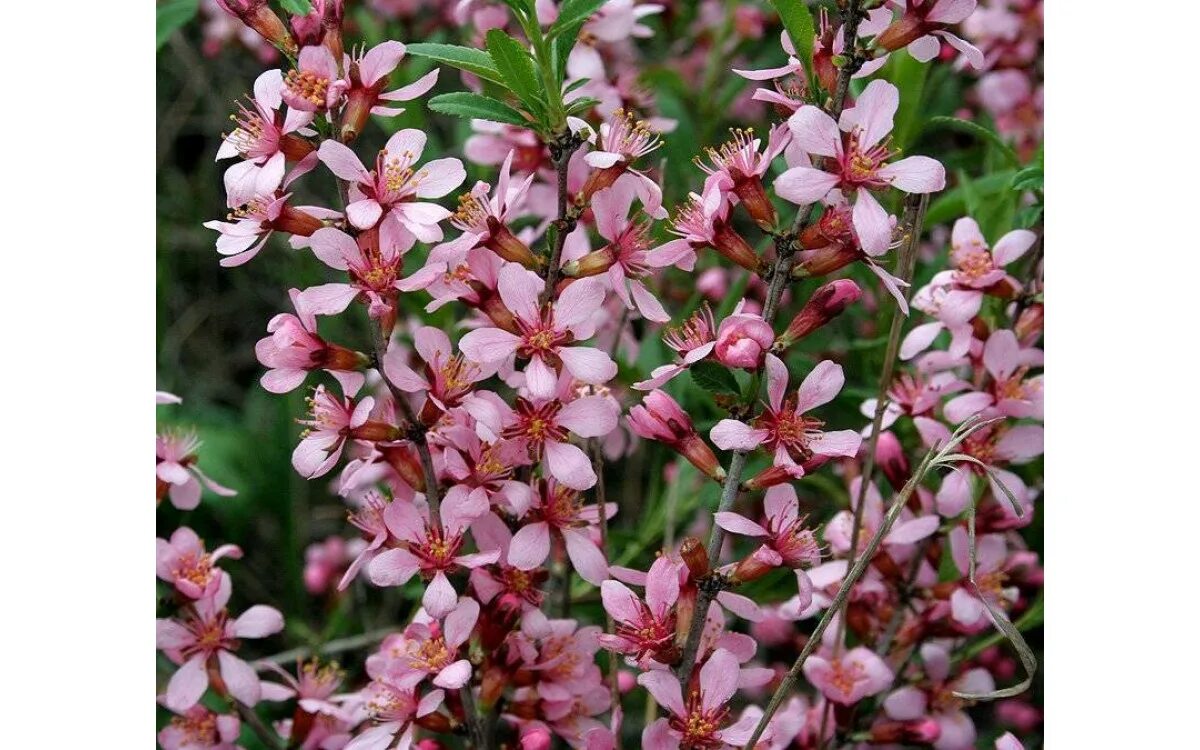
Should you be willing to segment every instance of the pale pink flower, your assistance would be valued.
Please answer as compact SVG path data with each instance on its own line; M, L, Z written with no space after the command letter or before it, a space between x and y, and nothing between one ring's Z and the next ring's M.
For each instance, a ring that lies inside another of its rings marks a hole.
M982 304L983 294L973 290L956 289L951 283L951 270L937 273L930 283L918 290L911 301L913 307L937 319L936 320L916 326L904 337L899 352L901 360L912 359L930 346L941 331L948 330L952 336L947 352L953 358L963 357L970 349L973 333L971 321L978 313Z
M1008 463L1025 463L1042 454L1044 445L1044 431L1041 425L1018 425L1014 427L1002 425L985 427L972 432L959 447L958 452L974 458L983 464L963 462L945 476L935 498L937 511L945 517L953 517L963 512L973 497L971 476L986 476L993 495L1007 514L1015 518L1015 514L1000 483L1011 492L1019 506L1023 507L1025 523L1032 519L1032 503L1029 489L1018 475L1001 467ZM926 446L947 445L951 436L950 430L939 421L926 417L916 417L914 423Z
M592 347L570 346L573 341L589 338L594 330L593 315L603 302L605 290L598 280L589 278L571 282L552 305L538 307L543 285L541 278L517 264L507 264L500 271L497 284L500 297L507 309L514 314L519 334L494 327L479 328L466 334L460 342L460 348L470 360L485 364L504 362L515 354L530 360L524 371L526 387L531 395L540 399L551 398L557 387L558 377L554 367L559 364L581 382L600 385L616 376L617 367L607 353Z
M744 299L735 309L731 315L722 321L718 329L714 352L716 359L724 365L753 371L762 366L765 358L775 339L774 329L758 314L741 312L745 305Z
M1042 419L1044 411L1044 383L1042 375L1027 377L1030 364L1014 333L1007 329L1000 329L993 332L985 343L982 358L984 368L991 377L987 390L973 391L958 396L946 403L943 412L948 421L957 424L976 414L983 414L987 417L1001 415L1016 418Z
M584 580L597 586L608 578L608 563L593 538L593 531L598 535L599 512L603 512L610 519L617 511L616 503L608 503L603 510L594 505L584 505L578 491L562 485L551 478L540 482L532 504L522 519L523 524L514 535L507 555L509 564L521 570L529 571L541 566L550 554L552 537L563 545L574 568Z
M890 51L906 48L912 57L921 62L928 62L939 54L941 47L940 38L960 52L968 63L978 71L985 67L984 54L973 45L949 31L949 27L960 23L967 19L976 10L976 0L891 0L891 5L902 11L902 15L879 33L873 28L870 33L877 33L875 43L883 49Z
M403 108L389 106L392 102L409 101L426 93L436 84L440 69L436 68L412 83L390 91L385 91L390 74L396 69L406 52L405 44L389 39L352 58L347 68L346 107L342 114L341 140L346 143L357 137L365 126L369 115L386 116L396 116L404 112Z
M406 748L412 747L414 729L413 720L434 713L444 700L444 691L440 689L431 691L418 699L412 689L402 689L392 684L386 677L374 676L373 680L361 693L370 723L369 727L362 731L347 744L343 750L386 750L393 747Z
M205 550L203 541L193 530L187 527L181 527L173 532L169 540L156 538L156 573L159 578L173 585L177 591L192 600L214 596L221 584L221 579L229 576L214 565L223 557L240 560L243 551L234 544L221 545L208 554Z
M480 439L472 425L459 428L444 428L439 426L438 435L446 440L442 448L441 457L446 475L456 483L472 488L481 487L488 493L490 503L516 516L522 515L532 502L532 491L527 483L512 480L514 470L528 459L524 446L509 442L487 443Z
M801 464L816 455L849 457L857 453L862 438L854 430L822 431L823 422L803 415L807 411L831 401L843 387L844 376L841 366L827 360L821 362L808 374L793 397L784 400L788 379L787 366L777 357L768 353L766 363L769 404L751 426L733 419L723 419L710 431L710 437L717 446L725 450L749 451L760 446L774 455L774 464L800 476L805 472Z
M266 327L270 335L256 342L255 351L258 361L269 369L262 377L260 382L267 391L274 393L287 393L300 386L311 370L324 369L336 377L345 391L352 394L358 391L365 379L360 370L370 362L365 355L327 342L317 334L316 320L306 307L303 293L296 289L290 289L289 295L299 315L281 313L273 317Z
M675 750L682 748L741 746L749 740L757 722L752 715L743 715L735 724L724 726L730 714L729 703L738 688L739 666L737 658L726 649L717 649L699 670L699 690L690 690L685 701L679 681L670 671L654 670L639 674L638 681L671 715L655 721L643 730L642 743L647 750Z
M919 372L898 374L887 390L887 401L881 421L881 429L885 430L892 426L900 416L905 415L913 417L930 415L944 397L970 388L970 384L949 370L928 375ZM873 420L877 402L874 397L863 401L859 411L866 417ZM863 429L864 439L869 437L872 424Z
M403 257L415 243L415 237L395 222L383 222L379 232L363 232L355 238L337 228L329 227L319 229L312 234L309 244L315 255L331 268L348 272L348 283L329 283L307 288L300 295L298 303L313 315L335 315L341 313L356 299L367 302L369 315L375 319L385 318L395 310L397 291L411 291L426 287L436 276L439 271L425 268L402 278Z
M733 130L731 139L717 148L708 148L705 153L709 162L697 161L698 165L709 175L706 181L706 188L711 184L721 191L722 199L741 203L758 224L765 229L773 229L777 218L775 210L763 186L762 179L777 156L782 153L791 141L791 134L786 124L779 124L771 129L765 151L760 152L761 139L755 138L753 130Z
M212 596L193 602L188 609L183 620L156 619L157 647L181 665L167 684L166 704L172 711L183 712L197 703L209 685L209 666L216 666L227 691L235 699L247 706L254 706L261 697L261 683L253 668L232 653L238 648L240 639L267 637L282 630L284 623L282 614L275 608L264 605L255 605L232 621L225 609L231 590L227 577Z
M775 189L780 197L801 205L813 203L826 197L831 190L838 189L848 196L854 195L853 224L864 251L873 258L886 252L891 241L892 230L888 214L870 192L893 186L908 193L929 193L941 190L945 184L944 168L936 160L923 156L911 156L888 164L893 154L885 137L890 133L899 103L898 89L887 81L873 80L866 88L853 107L844 110L838 123L818 107L807 105L796 112L788 121L796 145L809 154L827 158L825 170L803 165L793 167L776 178Z
M764 523L760 524L738 513L725 511L714 514L714 522L728 532L761 540L763 545L753 553L754 559L769 567L811 568L821 561L821 550L812 529L806 525L807 517L800 515L798 498L795 488L789 484L770 487L764 495Z
M270 700L286 700L295 699L301 709L309 713L335 716L341 713L342 709L331 698L342 682L345 675L336 662L330 662L322 666L315 657L305 661L298 661L295 675L285 670L270 660L264 660L258 663L283 678L284 684L264 683L264 698Z
M296 67L288 72L283 81L282 98L292 109L309 112L322 112L335 107L340 103L349 85L347 81L339 76L338 65L329 49L323 45L306 46L299 52Z
M389 533L384 516L389 501L376 490L370 489L364 495L357 510L349 513L347 520L359 530L366 544L350 564L337 586L339 591L345 590L356 577L362 566L370 561L377 554L389 537Z
M535 174L531 173L515 186L511 175L512 164L516 151L510 150L502 163L494 191L486 182L478 181L470 192L459 197L459 209L451 216L451 224L464 232L460 237L447 243L450 248L467 250L483 246L492 248L503 256L505 243L514 239L507 225L524 203ZM516 257L506 259L517 262ZM523 246L526 253L529 249Z
M605 610L613 617L616 627L615 633L598 635L600 644L604 647L630 656L644 666L651 658L667 664L678 657L678 650L674 643L676 631L676 617L675 606L680 594L680 564L665 556L660 556L654 561L645 577L645 602L624 584L616 580L606 580L601 585L601 597Z
M1006 586L1010 581L1007 565L1009 557L1008 544L1004 534L981 534L976 539L975 580L978 585L978 595L967 579L970 570L969 537L967 529L961 523L949 533L951 556L963 579L950 596L951 619L968 633L980 632L991 627L991 618L979 594L986 598L993 607L1004 608L1016 602L1020 591L1014 586Z
M975 220L965 216L956 221L952 230L950 259L955 268L952 281L960 287L983 291L1005 280L1013 291L1020 291L1021 283L1007 274L1003 268L1024 255L1036 243L1037 235L1030 230L1018 229L1008 232L997 241L995 248L990 249Z
M306 420L297 420L306 428L299 443L292 453L292 466L304 477L310 479L323 475L332 469L339 459L352 430L366 424L375 402L374 397L365 397L356 404L349 398L338 399L322 385L318 385L309 401L310 417Z
M596 482L591 460L580 448L568 442L569 432L581 437L602 437L616 428L618 411L611 401L601 396L586 396L565 402L558 398L534 402L518 396L514 409L501 401L489 403L475 402L467 407L475 410L481 427L491 433L491 437L512 441L526 451L531 461L538 462L544 460L550 475L566 486L578 490L590 489Z
M662 206L662 191L658 184L643 172L632 168L632 164L638 159L658 149L663 142L651 124L636 118L634 114L623 109L617 109L606 122L601 124L598 132L581 120L571 117L568 122L573 131L586 132L588 141L593 147L584 157L586 164L598 171L591 174L581 190L587 199L600 189L611 186L620 175L628 173L636 178L646 212L654 218L663 218L666 214Z
M416 372L405 364L403 351L398 346L389 346L383 361L384 372L392 384L401 390L410 393L424 392L441 413L459 405L464 397L473 390L474 384L494 374L495 367L481 367L466 360L463 354L456 354L448 336L440 329L429 326L422 326L413 333L414 348L425 365L423 374Z
M201 705L194 705L173 718L158 732L157 739L163 750L241 750L243 746L236 744L241 732L241 723L236 715L216 714Z
M442 197L458 187L466 177L462 162L455 158L436 159L420 167L416 166L424 150L427 138L422 131L410 128L399 131L391 136L377 156L374 170L369 171L350 148L333 140L325 140L317 152L320 159L337 177L350 182L350 202L346 209L346 215L352 225L359 229L371 229L382 219L386 222L397 222L423 242L441 241L443 234L439 222L452 215L443 206L419 200Z
M912 544L935 534L942 520L935 514L915 514L906 508L881 543L892 548L892 554L896 553L896 547ZM851 508L839 511L826 525L824 537L836 554L843 555L850 551L854 522L854 506L861 490L862 477L855 477L850 484ZM872 482L867 484L857 543L861 553L882 524L886 510L883 499L876 485Z
M164 494L169 494L172 505L182 510L191 510L198 506L202 490L201 484L215 494L224 497L236 496L237 492L218 484L201 471L197 464L197 451L202 443L194 432L167 430L156 435L156 475L158 487L158 498L160 502Z
M812 685L818 688L827 699L842 705L851 705L866 697L876 695L890 687L894 678L892 670L868 648L856 647L839 656L827 657L815 654L810 656L803 666L804 675Z
M230 168L234 180L254 179L256 172L276 154L282 152L286 158L298 161L312 151L313 147L307 140L291 134L307 126L313 119L312 113L290 108L286 115L281 112L283 79L281 72L277 69L264 72L255 80L253 96L248 98L250 107L239 104L239 114L233 117L237 125L230 133L224 135L216 156L217 160L240 156L246 161Z
M651 390L659 388L685 370L691 365L709 356L712 352L716 344L715 332L717 328L710 307L704 302L699 309L680 325L667 329L663 336L663 341L679 355L680 359L677 363L662 365L653 370L649 379L634 383L632 387L638 390Z
M970 750L976 746L976 731L973 721L963 709L963 702L955 697L952 692L987 693L995 689L994 679L986 669L977 667L965 671L953 680L949 679L951 668L951 654L941 643L929 642L919 647L925 678L920 685L908 685L890 693L882 704L885 712L889 718L901 721L911 721L931 716L939 728L936 739L930 744L936 750Z
M371 581L379 586L401 586L418 573L428 582L422 600L423 607L435 618L445 617L455 606L458 597L447 575L461 569L469 569L495 562L499 556L499 550L461 554L468 526L489 511L487 496L481 489L471 490L457 484L447 492L441 503L439 522L431 522L428 505L393 500L385 509L383 515L390 534L403 545L377 554L369 563L368 570Z
M995 743L995 750L1025 750L1024 746L1015 736L1012 732L1006 732L998 738Z
M433 685L447 689L457 689L467 684L472 674L471 662L459 651L470 637L479 616L480 606L474 599L462 597L454 607L442 617L433 618L422 610L402 634L391 635L381 645L381 651L396 654L390 660L387 670L391 683L402 689L413 688L429 676Z

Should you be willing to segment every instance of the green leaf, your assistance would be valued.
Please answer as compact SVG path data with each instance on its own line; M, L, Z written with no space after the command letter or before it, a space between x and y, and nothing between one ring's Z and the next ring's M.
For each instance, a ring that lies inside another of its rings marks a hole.
M1019 191L1031 190L1042 191L1044 188L1044 167L1041 165L1034 165L1025 168L1017 172L1013 179L1012 188Z
M436 96L428 101L429 108L437 112L465 118L475 118L528 127L531 123L516 110L500 101L482 95L466 92L455 92Z
M778 13L785 28L808 75L807 80L811 81L816 80L812 74L813 58L813 50L815 38L815 28L812 15L807 6L800 0L770 0Z
M449 65L474 74L495 84L506 85L504 78L496 68L489 54L482 50L450 44L430 43L413 43L406 46L407 53L432 59L438 62Z
M966 214L965 190L960 186L943 194L931 203L925 218L925 225L930 226L947 223ZM1008 190L1014 175L1013 170L1004 170L981 178L973 182L972 190L980 196L989 197Z
M532 58L522 45L498 28L487 31L487 51L511 92L524 104L529 112L540 120L545 111L545 105Z
M156 50L162 47L171 34L194 18L198 10L199 0L171 0L156 7Z
M693 381L701 388L715 394L729 394L736 395L740 394L740 388L732 372L727 368L715 362L709 361L701 361L689 367L689 372Z
M927 126L931 128L943 127L970 134L994 145L1010 166L1015 167L1020 164L1019 158L1013 149L1006 143L993 131L977 123L948 116L938 116L929 119Z
M280 4L283 10L293 14L302 15L306 15L313 11L310 0L280 0Z
M565 32L570 32L571 28L577 24L580 28L607 0L565 0L559 9L558 17L547 33L547 39L553 39ZM571 42L578 34L578 28L571 32Z
M1038 222L1041 218L1043 213L1043 208L1041 203L1022 207L1016 214L1014 221L1017 228L1032 229Z
M587 111L601 102L597 99L592 97L581 97L570 102L566 109L565 114L570 115L575 115Z

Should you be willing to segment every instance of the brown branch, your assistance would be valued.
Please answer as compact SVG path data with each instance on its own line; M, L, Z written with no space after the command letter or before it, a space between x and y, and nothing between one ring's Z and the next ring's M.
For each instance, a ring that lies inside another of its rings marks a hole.
M580 213L571 206L568 191L568 168L572 156L582 143L581 137L573 133L568 133L549 144L552 160L555 166L557 178L557 217L553 223L557 230L547 263L546 274L546 281L541 300L544 305L552 296L560 275L561 255L567 235L574 231Z
M284 746L277 733L270 729L253 709L244 705L231 697L227 701L269 750L284 750Z

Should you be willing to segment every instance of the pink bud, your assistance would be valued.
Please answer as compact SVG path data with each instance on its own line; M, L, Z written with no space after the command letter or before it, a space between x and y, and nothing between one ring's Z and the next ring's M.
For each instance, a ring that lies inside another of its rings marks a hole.
M626 693L633 689L637 684L636 678L634 674L628 671L620 670L617 675L618 690L622 693Z
M549 750L552 741L549 731L543 728L539 727L531 730L522 735L520 739L520 747L524 750Z
M815 291L778 340L777 344L781 347L787 347L828 323L861 297L861 289L854 281L847 279L840 279L822 285Z
M883 432L879 435L876 450L875 461L880 467L893 489L899 491L908 480L911 472L908 460L899 441L892 432Z
M774 333L770 325L758 315L738 314L726 318L720 325L714 354L720 362L730 367L736 367L752 370L759 368L774 340Z
M683 456L708 476L717 481L723 481L725 472L710 448L697 433L691 420L675 400L663 391L656 389L647 394L642 403L632 408L628 415L628 422L634 433L644 438L664 443Z

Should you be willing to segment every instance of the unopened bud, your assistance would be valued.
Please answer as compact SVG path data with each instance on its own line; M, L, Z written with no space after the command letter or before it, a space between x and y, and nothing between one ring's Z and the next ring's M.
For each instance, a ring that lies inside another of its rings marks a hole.
M610 244L605 247L589 253L581 258L569 262L563 266L562 271L564 276L575 278L581 278L600 274L608 270L617 260L616 252Z
M321 220L304 211L291 206L285 202L278 217L271 222L272 228L287 233L300 236L310 236L316 231L324 227L325 223Z
M927 33L920 18L906 13L901 18L890 25L881 33L875 37L875 45L890 52L907 46Z
M824 247L799 252L796 256L797 262L793 268L791 274L794 278L804 278L825 276L849 265L862 257L862 253L855 249L839 244L831 244Z
M418 492L422 492L426 490L424 474L420 459L414 450L404 445L378 446L385 461L392 467L405 483Z
M218 5L229 14L237 18L283 52L293 57L299 48L284 23L267 5L267 0L217 0Z
M1022 345L1027 347L1035 344L1040 337L1044 326L1044 304L1036 303L1021 311L1014 327L1014 332Z
M692 580L697 581L707 576L710 571L708 555L701 541L694 537L686 537L680 547L680 554L687 567Z
M675 400L663 391L656 389L646 395L641 404L632 408L628 416L628 422L633 432L641 437L663 443L684 457L706 475L718 482L725 480L725 473L714 453L698 434L691 420Z
M373 442L388 442L397 440L403 435L398 427L387 423L373 420L368 420L361 425L350 430L350 436L355 439Z
M586 204L596 192L612 186L620 176L626 172L628 168L627 162L621 161L611 166L597 170L591 172L580 194L582 201Z
M911 475L911 470L908 460L898 439L892 432L883 432L878 436L875 459L876 463L881 469L890 484L895 491L900 491Z
M758 175L745 175L735 168L730 170L730 176L734 179L733 192L739 197L741 204L760 227L767 231L773 230L777 223L777 213L766 191L761 179Z
M528 246L514 235L508 228L493 217L488 217L487 222L491 236L483 245L505 260L518 263L528 268L535 269L539 267L540 263Z
M931 744L940 738L941 728L934 719L927 717L908 721L886 721L875 724L870 731L870 742L878 744L895 744L899 743L916 744Z
M781 336L775 341L775 347L781 351L825 325L839 315L851 304L857 301L861 296L861 289L854 281L847 279L839 279L823 285L815 291Z

